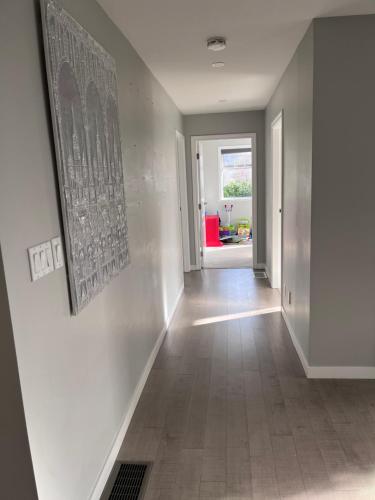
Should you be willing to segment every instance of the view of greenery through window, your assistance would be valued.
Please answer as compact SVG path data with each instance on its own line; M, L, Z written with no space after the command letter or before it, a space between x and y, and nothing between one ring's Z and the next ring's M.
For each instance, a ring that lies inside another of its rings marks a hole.
M222 158L222 198L224 199L250 197L252 196L252 154L250 148L246 148L232 151L228 150L221 150Z
M233 180L226 184L223 188L223 192L224 198L252 197L252 187L249 181L237 181Z

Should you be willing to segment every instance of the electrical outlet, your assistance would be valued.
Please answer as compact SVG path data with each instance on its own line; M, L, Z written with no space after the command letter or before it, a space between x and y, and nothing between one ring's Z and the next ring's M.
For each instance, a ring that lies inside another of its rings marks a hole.
M54 270L54 264L53 259L51 242L49 241L40 244L34 247L28 248L29 261L32 281L35 281L50 273Z
M293 292L289 291L288 296L288 302L290 306L292 303L292 293Z

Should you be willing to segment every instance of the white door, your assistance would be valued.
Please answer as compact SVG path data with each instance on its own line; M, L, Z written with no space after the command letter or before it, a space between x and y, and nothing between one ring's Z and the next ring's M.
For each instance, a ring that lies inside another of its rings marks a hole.
M176 131L176 140L177 174L178 184L179 204L181 232L183 259L184 272L190 272L190 257L189 234L188 206L187 199L186 174L185 143L185 137L178 131Z
M282 160L283 156L282 145L282 113L280 113L272 123L271 137L272 145L272 171L273 169L272 182L273 186L272 191L272 272L271 284L273 288L281 289L282 263Z

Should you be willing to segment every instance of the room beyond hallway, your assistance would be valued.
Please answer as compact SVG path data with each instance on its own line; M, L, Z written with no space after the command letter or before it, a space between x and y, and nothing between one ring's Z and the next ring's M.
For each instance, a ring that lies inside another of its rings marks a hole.
M154 462L146 496L146 500L249 499L319 499L352 500L358 498L375 499L375 423L373 415L375 400L374 383L366 381L331 381L307 380L290 339L280 312L276 311L280 300L278 292L270 288L267 280L254 278L252 270L207 270L187 274L185 294L146 384L119 455L119 459Z
M253 242L256 238L256 167L256 133L251 133L235 135L209 136L192 139L192 148L197 151L196 158L197 177L193 187L193 196L200 199L195 216L197 223L195 227L195 234L196 250L199 246L199 254L195 258L199 268L240 268L253 266Z
M233 244L227 244L220 247L208 247L204 249L203 264L203 268L210 269L225 269L248 268L252 268L253 262L253 244L251 240L243 241Z

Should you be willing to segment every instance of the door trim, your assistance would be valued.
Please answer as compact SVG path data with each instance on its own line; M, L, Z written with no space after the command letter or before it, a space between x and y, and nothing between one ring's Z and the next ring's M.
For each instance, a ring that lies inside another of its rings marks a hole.
M176 129L176 165L178 177L177 181L178 183L178 191L180 207L181 236L182 240L183 262L184 272L190 272L190 252L189 229L188 203L187 192L186 168L185 145L185 136ZM179 147L181 147L181 160L180 162Z
M281 110L274 118L271 123L271 150L272 172L272 232L272 257L271 262L272 270L270 279L272 288L279 288L276 277L275 260L276 262L276 248L275 243L277 226L278 209L281 208L280 229L280 239L279 243L280 247L280 264L279 275L281 299L283 299L283 220L284 198L283 179L284 181L284 152L283 129L284 125L283 120L283 110ZM280 165L279 180L280 178L279 195L275 189L275 177L274 152L274 147L273 132L276 124L280 123L281 132L280 145L281 150L280 159ZM280 195L280 202L278 204L276 199ZM279 207L275 207L277 203Z
M193 202L195 255L196 263L194 267L197 270L202 269L202 259L200 253L200 219L198 206L200 197L199 188L199 162L197 158L197 154L199 150L199 142L206 140L211 140L251 138L252 140L253 159L252 172L252 185L253 189L252 204L253 247L253 266L255 269L258 265L257 253L257 146L256 133L252 132L246 133L210 135L191 136L191 150L192 172Z

